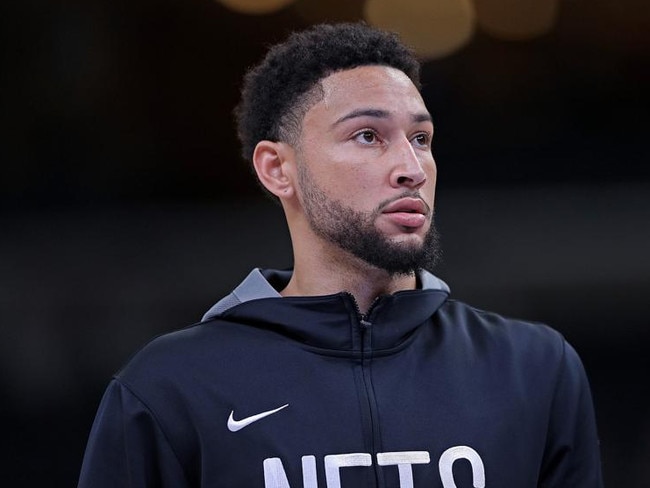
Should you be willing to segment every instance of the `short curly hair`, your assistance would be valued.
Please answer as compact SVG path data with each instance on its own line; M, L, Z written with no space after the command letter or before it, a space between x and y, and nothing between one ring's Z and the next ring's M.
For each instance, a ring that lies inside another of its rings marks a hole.
M395 68L405 73L420 90L420 64L412 50L403 44L396 34L380 30L361 23L319 24L300 32L295 32L284 42L271 47L261 63L249 70L245 76L241 93L241 100L235 111L238 135L242 146L242 155L246 161L251 161L256 144L262 140L281 141L294 143L300 132L303 116L322 94L318 89L320 81L334 72L369 65L382 65Z

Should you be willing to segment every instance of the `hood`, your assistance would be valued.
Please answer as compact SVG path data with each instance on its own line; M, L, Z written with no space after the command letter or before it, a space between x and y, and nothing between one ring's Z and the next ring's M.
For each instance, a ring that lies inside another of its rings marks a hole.
M282 297L279 292L289 281L292 271L266 270L255 268L233 291L210 308L203 317L202 323L218 318L276 331L311 346L342 351L358 348L361 324L363 318L363 327L372 326L372 346L374 350L389 349L402 342L419 326L430 318L449 296L449 288L446 283L427 271L422 271L419 275L420 288L378 297L367 316L361 318L353 296L346 292L331 295L313 296Z
M231 293L214 304L203 316L201 321L205 322L240 304L253 300L268 298L283 298L278 291L284 288L292 276L292 270L282 270L254 268L247 276ZM449 286L442 280L427 271L423 270L419 275L420 290L434 290L449 294L450 290Z

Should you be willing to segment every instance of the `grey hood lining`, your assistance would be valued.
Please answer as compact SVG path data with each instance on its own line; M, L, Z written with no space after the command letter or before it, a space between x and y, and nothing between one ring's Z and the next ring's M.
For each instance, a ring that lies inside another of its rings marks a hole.
M280 294L271 284L264 275L275 276L286 283L290 279L292 271L264 270L255 267L240 284L228 295L220 300L207 311L203 316L201 321L205 322L242 303L253 300L268 298L283 298ZM427 271L422 270L419 275L422 290L423 289L450 292L449 286L442 280Z

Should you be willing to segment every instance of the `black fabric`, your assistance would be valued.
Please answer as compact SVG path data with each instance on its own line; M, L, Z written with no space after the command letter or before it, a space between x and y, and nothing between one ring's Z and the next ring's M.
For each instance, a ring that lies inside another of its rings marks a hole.
M351 295L344 293L324 297L265 298L244 302L214 319L155 339L134 357L109 385L93 426L79 482L79 488L191 487L330 488L388 487L467 488L474 486L517 488L596 488L602 486L596 429L588 383L578 355L557 332L543 325L511 320L449 299L442 290L414 290L380 298L362 323ZM226 426L230 415L239 420L286 405L280 410L233 433ZM353 463L348 467L336 467L339 462ZM315 465L315 479L309 474Z

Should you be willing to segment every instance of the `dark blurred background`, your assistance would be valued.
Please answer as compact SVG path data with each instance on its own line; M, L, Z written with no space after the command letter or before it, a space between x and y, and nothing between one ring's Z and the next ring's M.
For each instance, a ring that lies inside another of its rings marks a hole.
M244 15L212 0L12 0L0 3L0 362L1 473L2 486L74 486L95 410L111 374L152 336L196 322L210 305L229 290L253 267L290 267L289 241L281 211L262 195L239 155L231 115L245 68L258 60L267 45L283 39L288 32L318 21L362 19L363 0L301 0L266 15ZM541 34L512 40L475 24L471 37L446 54L427 59L423 67L424 97L437 125L434 152L439 168L437 212L445 259L436 272L450 284L454 297L505 314L546 322L562 332L581 354L591 381L599 425L606 485L610 487L650 487L649 323L650 309L650 154L648 147L650 8L646 0L560 0L552 26Z

